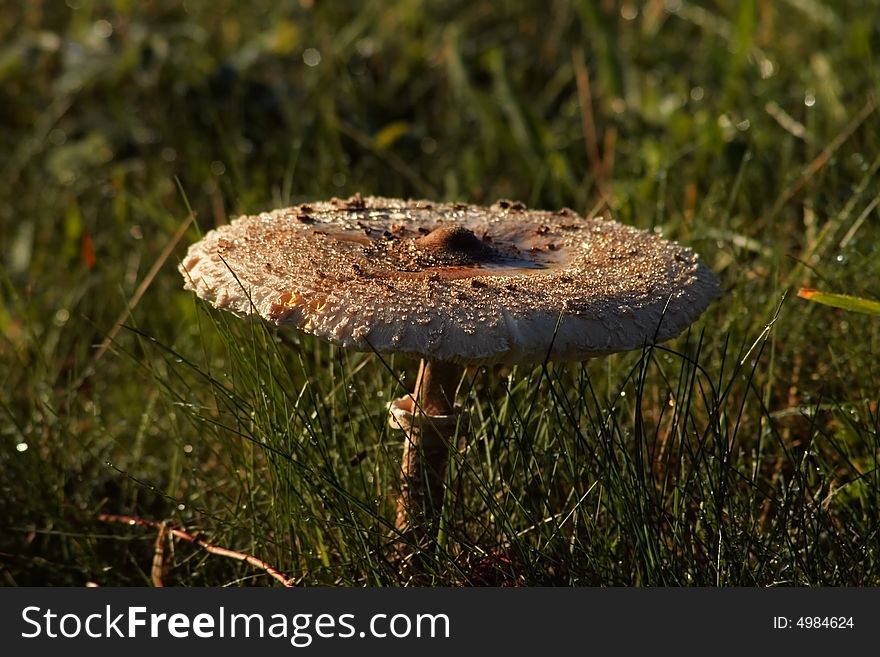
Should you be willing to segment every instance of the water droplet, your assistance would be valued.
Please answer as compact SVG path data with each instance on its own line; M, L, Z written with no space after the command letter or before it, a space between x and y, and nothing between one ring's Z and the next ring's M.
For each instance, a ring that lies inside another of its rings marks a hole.
M812 91L808 91L804 97L804 102L805 106L809 107L813 107L816 102L816 97Z
M105 39L110 37L113 31L113 27L111 23L104 19L102 19L95 22L93 26L93 32L98 38Z
M620 14L623 19L629 21L635 20L638 15L638 8L634 4L630 3L624 3L620 9Z
M59 327L64 325L68 321L70 316L68 310L64 309L59 309L54 316L54 324Z
M19 452L24 452L28 449L29 445L25 442L21 442L16 445L16 450Z
M313 48L307 48L303 53L302 57L303 61L307 66L311 67L315 67L319 65L322 59L321 53L317 49Z

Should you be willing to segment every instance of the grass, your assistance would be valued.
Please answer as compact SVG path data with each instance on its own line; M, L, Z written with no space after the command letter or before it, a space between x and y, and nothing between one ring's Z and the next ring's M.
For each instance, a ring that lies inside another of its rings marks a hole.
M425 569L429 585L880 585L880 321L796 298L798 287L813 287L867 299L880 299L877 90L880 9L860 2L616 2L426 3L402 0L385 9L374 3L86 2L0 5L0 441L0 581L5 585L149 585L157 574L169 586L274 584L261 569L163 538L164 570L152 573L157 531L99 521L102 512L168 522L210 542L262 558L302 585L408 585L385 558L402 438L388 427L384 407L415 374L414 362L346 352L310 338L215 312L183 291L175 260L199 233L237 214L354 192L486 203L504 197L551 209L566 206L662 233L695 248L723 280L725 295L682 337L652 348L580 364L468 371L460 386L471 417L451 470L440 548Z

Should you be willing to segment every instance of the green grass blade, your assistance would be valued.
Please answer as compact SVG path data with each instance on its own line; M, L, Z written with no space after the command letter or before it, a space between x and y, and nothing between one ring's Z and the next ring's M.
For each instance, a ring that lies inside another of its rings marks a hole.
M849 295L825 292L809 288L801 288L798 292L798 296L813 302L845 310L873 315L880 316L880 302L864 298Z

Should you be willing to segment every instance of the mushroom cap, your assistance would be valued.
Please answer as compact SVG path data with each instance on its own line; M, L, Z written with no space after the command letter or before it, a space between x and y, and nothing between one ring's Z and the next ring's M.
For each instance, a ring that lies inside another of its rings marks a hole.
M356 196L351 199L312 203L239 218L210 232L190 248L180 267L186 287L219 308L243 315L256 314L277 325L292 326L346 348L409 355L464 364L531 363L553 360L585 360L594 356L638 348L676 336L695 320L719 293L717 279L694 252L651 233L600 219L583 219L569 209L556 212L528 210L521 204L502 200L490 207Z

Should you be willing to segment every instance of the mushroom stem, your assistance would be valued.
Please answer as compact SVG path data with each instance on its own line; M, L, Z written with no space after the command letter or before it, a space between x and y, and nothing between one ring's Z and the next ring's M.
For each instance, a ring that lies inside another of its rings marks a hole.
M451 363L443 361L431 361L422 359L416 381L413 396L421 413L428 416L440 416L453 414L456 388L460 377L461 371L459 367Z
M450 441L457 428L458 414L454 407L455 391L461 372L461 367L448 362L422 360L413 394L392 403L392 423L404 429L406 435L401 463L400 494L398 499L395 526L401 534L409 535L418 546L424 547L436 537L445 492L444 483L450 450Z

